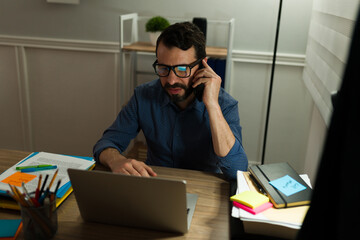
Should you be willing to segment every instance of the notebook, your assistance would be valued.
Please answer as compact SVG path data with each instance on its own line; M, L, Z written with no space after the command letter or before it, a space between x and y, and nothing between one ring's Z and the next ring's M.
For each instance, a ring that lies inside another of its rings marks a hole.
M86 221L125 226L143 228L171 232L186 233L190 227L191 221L197 200L197 194L186 194L186 182L178 180L171 180L158 177L143 177L131 176L100 171L88 171L73 169L67 169L82 218Z
M312 189L308 186L294 169L286 162L278 163L251 166L249 169L250 173L254 178L259 186L265 191L273 204L275 208L282 208L306 205L310 204L311 199Z
M22 228L23 223L22 225L21 219L0 219L0 240L9 240L16 239L20 232Z

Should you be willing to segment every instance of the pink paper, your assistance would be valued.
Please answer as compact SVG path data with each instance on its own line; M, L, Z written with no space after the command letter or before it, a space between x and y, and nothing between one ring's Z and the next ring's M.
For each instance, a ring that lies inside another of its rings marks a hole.
M272 203L268 202L265 203L256 208L253 209L240 203L233 201L233 205L236 207L240 208L253 214L256 215L256 214L261 212L267 209L272 207L273 205Z

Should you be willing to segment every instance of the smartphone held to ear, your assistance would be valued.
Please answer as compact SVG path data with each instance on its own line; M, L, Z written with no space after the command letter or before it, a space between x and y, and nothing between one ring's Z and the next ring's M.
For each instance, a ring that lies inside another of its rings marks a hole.
M195 96L198 100L199 101L201 102L203 97L204 87L205 89L205 84L203 83L194 88L194 92ZM201 64L200 62L199 69L205 68L204 67L202 63Z
M203 83L194 88L195 97L201 102L202 101L203 93L205 86L205 84Z

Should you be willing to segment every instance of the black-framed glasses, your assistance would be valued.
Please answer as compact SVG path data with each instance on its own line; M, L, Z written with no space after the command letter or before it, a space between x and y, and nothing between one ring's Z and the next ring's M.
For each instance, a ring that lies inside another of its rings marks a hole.
M185 78L190 76L191 74L191 69L201 62L202 60L203 59L199 59L194 62L188 65L184 64L174 65L176 66L170 66L163 64L159 64L157 60L153 63L153 67L155 71L156 74L160 77L167 77L170 73L171 69L174 72L177 77L181 78Z

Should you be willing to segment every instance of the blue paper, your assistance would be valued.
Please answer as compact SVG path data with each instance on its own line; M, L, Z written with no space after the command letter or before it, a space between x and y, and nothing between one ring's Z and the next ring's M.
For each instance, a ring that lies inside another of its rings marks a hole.
M56 195L57 198L62 198L67 191L68 191L71 186L71 182L70 181L68 182L62 186L62 187L58 189L58 191Z
M14 237L21 222L21 219L0 219L0 238L7 237Z
M294 179L288 175L285 175L285 176L269 182L270 184L276 188L281 192L287 196L290 196L301 191L306 189L306 187L298 182Z

